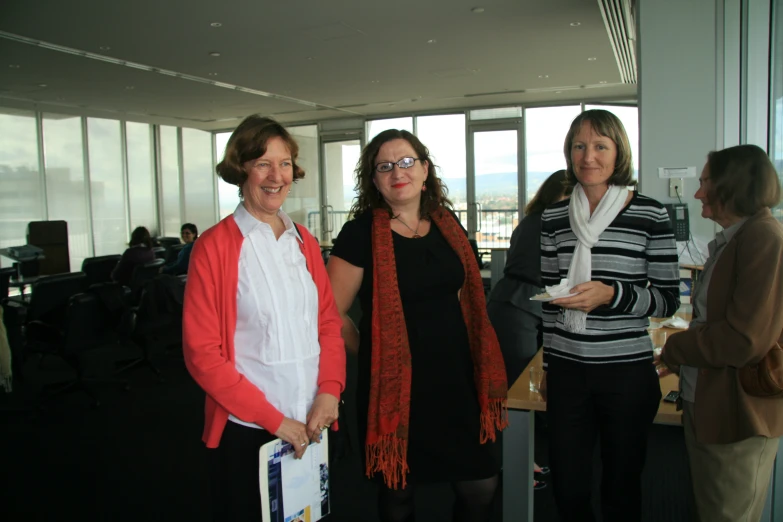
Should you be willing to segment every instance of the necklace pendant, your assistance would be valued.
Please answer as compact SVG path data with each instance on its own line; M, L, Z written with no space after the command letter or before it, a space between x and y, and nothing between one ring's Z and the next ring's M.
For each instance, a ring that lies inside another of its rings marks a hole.
M420 234L414 233L413 238L415 239L423 237L419 235Z

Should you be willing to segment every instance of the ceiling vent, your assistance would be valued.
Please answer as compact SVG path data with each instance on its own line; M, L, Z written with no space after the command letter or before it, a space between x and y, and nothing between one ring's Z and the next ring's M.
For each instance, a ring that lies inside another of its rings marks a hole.
M623 83L630 84L637 84L637 79L635 21L635 0L597 0L615 57Z

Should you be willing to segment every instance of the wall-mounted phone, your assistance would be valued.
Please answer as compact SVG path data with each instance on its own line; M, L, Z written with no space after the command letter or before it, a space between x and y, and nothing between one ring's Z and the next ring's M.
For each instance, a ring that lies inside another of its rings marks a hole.
M666 204L664 205L668 212L673 228L676 241L688 241L690 233L689 218L688 208L687 204L681 203L674 204Z

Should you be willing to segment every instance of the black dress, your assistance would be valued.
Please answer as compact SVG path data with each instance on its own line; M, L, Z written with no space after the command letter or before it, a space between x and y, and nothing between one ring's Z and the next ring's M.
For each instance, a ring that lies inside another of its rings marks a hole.
M490 443L480 444L480 411L473 374L473 365L466 328L457 296L465 277L463 265L435 224L424 238L407 238L392 231L398 281L412 359L412 373L408 463L410 470L407 480L411 483L475 480L495 476L500 470L499 444ZM372 279L372 217L368 212L345 224L334 245L332 255L364 269L359 295L362 310L356 404L362 457L367 425L371 359Z

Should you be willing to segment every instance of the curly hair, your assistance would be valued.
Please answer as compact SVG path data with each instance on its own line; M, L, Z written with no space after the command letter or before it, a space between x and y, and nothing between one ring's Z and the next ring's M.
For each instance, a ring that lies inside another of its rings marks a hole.
M299 150L298 144L284 127L274 119L255 114L244 119L231 135L226 146L223 160L216 165L216 174L228 183L238 186L240 198L243 196L242 188L248 176L244 168L244 163L262 157L266 152L266 146L269 140L276 137L282 138L290 152L293 165L293 178L294 182L305 177L305 172L296 162Z
M393 217L392 209L383 198L373 182L375 174L375 162L381 147L387 142L399 139L407 141L413 148L419 160L428 164L427 177L424 183L426 189L421 193L420 208L420 218L427 218L440 206L451 208L453 203L447 198L448 189L436 174L436 166L431 159L429 151L415 135L405 130L389 129L378 134L364 147L355 171L356 179L355 191L359 195L350 210L353 217L378 208L385 208L389 213L390 217Z

